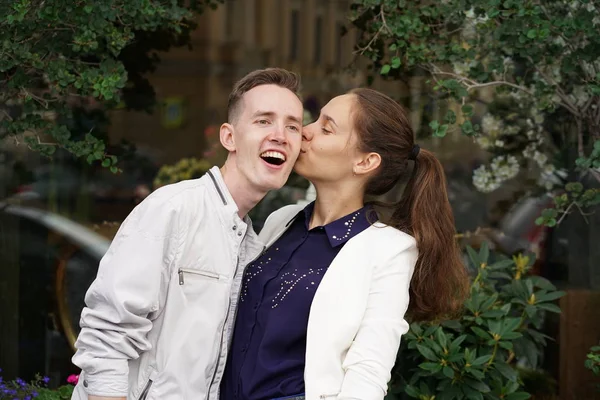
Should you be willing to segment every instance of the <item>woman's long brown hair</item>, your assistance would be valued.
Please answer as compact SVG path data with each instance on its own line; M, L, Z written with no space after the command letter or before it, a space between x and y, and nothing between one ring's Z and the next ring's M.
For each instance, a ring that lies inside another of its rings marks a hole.
M408 179L402 199L391 206L391 217L385 223L412 235L416 240L419 253L410 287L409 318L414 321L436 320L455 316L461 309L468 292L469 283L466 268L462 261L460 250L455 239L455 226L453 214L448 198L445 173L439 160L429 151L422 149L413 157L414 135L405 112L401 106L388 96L371 89L362 88L351 91L356 97L356 105L353 111L354 125L359 137L360 151L378 153L381 157L381 164L376 174L368 183L365 191L367 195L381 195L389 191L400 181Z

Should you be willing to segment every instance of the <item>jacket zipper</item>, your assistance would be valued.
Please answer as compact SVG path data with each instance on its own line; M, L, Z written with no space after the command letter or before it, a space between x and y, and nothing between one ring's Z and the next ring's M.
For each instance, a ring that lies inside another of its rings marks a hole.
M224 322L220 337L218 355L219 353L219 358L222 350L222 343L224 332L227 322L230 311L230 307L231 299L228 304L225 321ZM219 363L217 358L217 362L214 369L213 374L209 388L209 392L213 385L216 378L216 375ZM265 253L266 248L265 246L256 258L246 264L246 266L251 264L259 258ZM242 291L240 286L240 290L237 296L237 304L239 305L240 300ZM235 308L233 319L234 323L237 316L238 307ZM236 261L236 269L239 264L239 255ZM245 267L242 276L242 283L243 281L243 275L245 271Z
M147 396L152 385L153 381L149 379L141 394L140 395L139 400L145 400Z
M215 279L220 279L220 275L215 273L204 271L200 271L191 269L179 268L178 271L179 281L179 285L183 285L185 283L184 280L184 273L186 273L193 274L210 278Z
M335 397L339 395L339 392L335 394L323 394L318 397L321 399L325 399L331 397Z

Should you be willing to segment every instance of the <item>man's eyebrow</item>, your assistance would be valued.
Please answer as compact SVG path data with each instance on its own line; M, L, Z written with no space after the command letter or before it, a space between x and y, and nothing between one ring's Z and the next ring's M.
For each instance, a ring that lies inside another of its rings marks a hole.
M334 119L330 116L326 114L321 114L322 117L327 121L329 121L333 123L336 127L338 126Z
M289 115L288 114L287 119L292 121L296 123L301 125L302 124L301 120L297 118L298 117L292 115Z
M273 118L276 116L276 112L261 110L259 110L252 114L251 118L255 118L261 116ZM286 116L286 119L295 122L293 123L301 124L301 120L295 116L291 115L287 115L289 116Z
M276 114L274 112L262 110L258 110L252 114L251 118L255 118L259 116L265 116L272 117Z

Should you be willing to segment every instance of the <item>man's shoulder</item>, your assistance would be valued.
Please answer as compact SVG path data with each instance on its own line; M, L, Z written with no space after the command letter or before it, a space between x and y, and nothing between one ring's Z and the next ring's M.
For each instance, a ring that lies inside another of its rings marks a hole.
M273 223L277 225L282 224L280 223L286 224L293 218L301 211L305 208L305 205L299 204L292 204L283 207L275 211L269 215L268 219L268 223Z
M156 212L175 212L177 213L184 212L189 209L197 212L201 210L206 196L206 181L205 176L201 178L181 181L176 183L166 185L159 188L152 192L138 207L144 208L149 211Z
M293 219L299 212L303 210L305 206L300 204L291 204L283 207L271 213L265 222L259 236L264 242L267 242Z

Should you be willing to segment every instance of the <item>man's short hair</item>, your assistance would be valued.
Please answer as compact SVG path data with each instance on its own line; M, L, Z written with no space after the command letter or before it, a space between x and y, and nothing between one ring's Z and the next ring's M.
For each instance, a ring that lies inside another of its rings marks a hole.
M293 72L280 68L265 68L267 69L256 70L248 74L237 82L229 96L228 103L228 122L233 124L239 116L241 100L245 93L258 86L272 84L283 88L288 89L298 96L300 88L300 76Z

